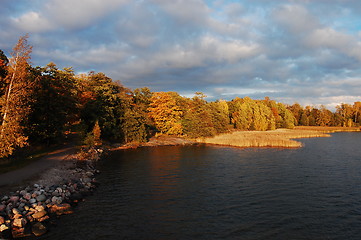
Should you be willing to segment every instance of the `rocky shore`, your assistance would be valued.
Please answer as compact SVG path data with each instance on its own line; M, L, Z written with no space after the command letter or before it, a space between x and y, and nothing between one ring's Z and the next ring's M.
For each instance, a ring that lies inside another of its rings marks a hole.
M79 202L83 200L85 196L92 192L96 185L95 175L100 172L95 167L103 151L102 149L98 149L92 148L71 156L71 158L65 161L57 167L51 169L32 181L30 185L23 187L17 191L4 196L0 197L0 239L9 239L36 236L40 236L46 233L51 226L53 219L60 215L73 213L73 207Z

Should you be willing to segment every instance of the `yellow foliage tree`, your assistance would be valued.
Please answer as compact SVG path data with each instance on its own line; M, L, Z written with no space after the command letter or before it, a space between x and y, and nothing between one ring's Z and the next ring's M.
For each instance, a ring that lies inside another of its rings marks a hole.
M2 95L0 100L1 112L0 141L0 157L5 157L11 155L16 148L25 146L27 142L27 138L23 132L24 127L23 123L26 119L30 111L29 104L29 97L31 94L33 86L28 77L28 71L30 55L32 51L32 47L27 43L28 34L19 38L18 42L13 49L7 70L8 74L2 81L4 81L5 88L5 92L3 96Z
M150 116L153 120L157 129L163 134L178 135L182 134L181 115L182 117L183 112L180 107L177 103L176 98L180 97L177 93L169 92L155 92L150 99L151 103L148 109Z

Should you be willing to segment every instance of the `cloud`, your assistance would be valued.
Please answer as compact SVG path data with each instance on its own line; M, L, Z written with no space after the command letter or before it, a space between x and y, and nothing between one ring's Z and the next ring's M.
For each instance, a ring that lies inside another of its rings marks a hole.
M300 1L286 0L275 1L261 0L247 0L243 1L223 0L212 1L200 0L177 0L173 1L161 0L138 1L122 0L35 0L30 2L26 0L3 0L0 12L0 30L2 34L0 47L8 53L19 36L29 31L34 51L32 60L35 65L45 65L52 60L60 67L73 66L76 71L83 72L92 70L102 72L132 88L148 86L157 91L176 91L187 94L197 91L203 91L214 99L248 95L262 98L266 95L290 103L297 101L303 103L334 103L337 99L351 101L358 97L361 56L361 2L354 0L347 1L335 0Z
M38 13L33 11L30 11L17 18L13 18L13 24L19 29L26 31L33 32L31 33L45 32L49 30L53 29L53 27L50 21L43 17Z

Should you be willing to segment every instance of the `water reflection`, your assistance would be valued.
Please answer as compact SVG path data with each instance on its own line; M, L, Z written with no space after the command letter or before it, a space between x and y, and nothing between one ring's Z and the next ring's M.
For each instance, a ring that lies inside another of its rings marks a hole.
M110 156L102 167L102 173L99 177L100 186L95 195L79 206L76 214L62 218L59 222L59 226L42 239L207 239L358 239L361 234L361 150L358 146L361 139L361 135L357 133L339 133L330 138L304 139L305 147L300 149L245 149L199 146L146 148L127 151L120 151Z

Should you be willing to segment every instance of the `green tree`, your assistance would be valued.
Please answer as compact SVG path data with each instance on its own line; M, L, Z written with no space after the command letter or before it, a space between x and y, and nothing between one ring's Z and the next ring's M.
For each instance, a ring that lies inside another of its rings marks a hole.
M34 100L31 105L31 111L27 131L31 140L37 142L48 144L54 142L63 138L65 132L76 119L78 110L77 105L77 94L74 73L71 68L66 68L63 70L58 69L55 64L51 62L45 67L38 67L31 70L32 76L35 80L35 90L32 98Z
M189 101L189 105L187 110L182 121L183 128L186 135L192 138L203 137L207 137L214 136L217 132L214 126L215 119L213 118L216 113L215 111L212 112L211 105L207 103L204 99L206 97L202 92L197 92L193 98Z
M104 73L100 73L90 72L88 76L85 76L85 79L79 80L78 83L82 92L79 94L83 97L81 99L82 104L80 108L81 110L81 114L80 116L82 122L86 127L89 132L94 125L98 119L101 129L103 138L114 141L124 141L124 133L122 127L122 119L124 115L124 109L122 106L124 98L128 98L129 90L125 88L119 83L113 82L111 78L107 77Z

